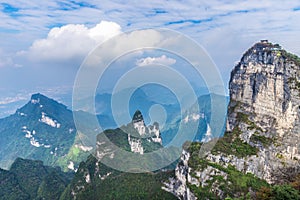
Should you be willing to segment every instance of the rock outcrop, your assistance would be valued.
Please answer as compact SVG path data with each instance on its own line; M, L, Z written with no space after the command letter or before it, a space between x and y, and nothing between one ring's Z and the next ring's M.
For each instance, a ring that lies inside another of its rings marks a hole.
M168 182L166 188L181 199L206 198L215 197L219 198L249 196L255 198L255 193L261 186L281 182L285 172L299 171L300 159L300 59L296 56L287 52L278 45L264 40L257 43L246 52L232 71L229 85L230 93L230 102L228 108L228 117L227 130L223 137L219 139L213 149L200 159L198 152L202 143L193 143L189 149L183 153L188 160L182 158L176 169L176 177ZM182 162L187 163L184 168L180 167Z
M155 124L151 125L148 127L145 125L144 120L142 114L138 109L133 116L132 123L132 124L134 128L138 133L138 138L131 137L131 135L132 134L128 133L128 143L130 144L131 152L142 154L144 153L144 148L142 144L142 139L140 137L148 138L147 139L148 142L153 142L158 143L161 145L162 145L162 141L158 123L153 123Z
M135 153L142 154L146 152L151 152L158 149L163 147L162 142L161 134L159 128L159 124L155 121L153 125L146 126L144 122L143 116L138 109L134 114L132 120L129 124L123 126L117 129L104 131L105 136L109 139L111 143L116 144L118 148ZM113 158L116 147L112 147L112 144L111 144L105 140L103 141L102 133L98 135L96 147L96 156L100 161L104 157L109 157Z
M193 182L192 178L189 173L191 169L188 164L190 153L184 150L183 151L180 160L176 167L175 172L175 177L177 178L172 177L166 182L165 182L163 187L161 188L163 189L174 194L176 196L181 199L185 199L190 200L197 199L187 186L188 182ZM199 187L199 183L197 180L194 184L198 185Z

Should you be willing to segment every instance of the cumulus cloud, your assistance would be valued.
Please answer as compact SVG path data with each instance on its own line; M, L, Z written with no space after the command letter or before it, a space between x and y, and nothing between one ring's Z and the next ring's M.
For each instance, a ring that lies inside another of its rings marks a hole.
M84 56L97 45L106 40L120 33L121 33L121 27L117 23L113 22L106 21L102 21L94 27L89 28L85 25L81 24L70 24L60 27L52 28L48 34L47 38L34 41L28 51L19 52L19 55L27 55L31 60L36 61L62 61L78 57Z
M94 50L92 55L90 55L88 60L86 60L86 66L94 68L94 67L105 66L111 61L120 58L120 56L125 55L127 59L132 58L131 56L141 55L145 48L149 48L158 47L166 40L166 36L159 31L151 29L146 29L144 30L138 30L130 32L126 32L122 34L120 34L112 40L103 43L97 48Z
M166 55L163 55L159 57L148 57L137 60L136 65L139 66L145 66L153 64L155 64L168 65L166 66L172 65L176 63L176 60L172 58L167 57Z

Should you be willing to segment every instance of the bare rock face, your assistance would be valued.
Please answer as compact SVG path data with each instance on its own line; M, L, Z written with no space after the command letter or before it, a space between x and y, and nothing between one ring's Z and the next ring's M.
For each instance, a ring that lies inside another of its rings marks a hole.
M145 126L144 119L142 114L138 109L134 114L132 120L129 124L125 125L120 128L113 130L108 130L103 132L113 144L121 144L119 148L139 154L144 154L144 153L153 151L163 147L162 144L162 140L158 122L154 122L153 125ZM109 157L113 159L115 155L114 154L115 149L112 145L101 137L101 135L98 135L96 147L96 156L100 161L104 157Z
M179 163L176 167L175 172L175 178L169 178L169 181L164 183L164 186L161 188L167 191L172 193L180 199L187 200L192 200L197 199L193 193L192 193L188 187L188 183L193 181L191 176L189 175L190 171L190 167L188 166L189 156L190 158L190 153L184 150L183 150ZM198 180L193 184L198 184L199 186L199 184Z
M132 122L135 129L138 131L139 135L143 136L146 135L146 128L143 118L142 114L138 109L133 116Z
M245 53L241 60L231 73L231 77L229 85L230 91L230 102L228 112L228 131L232 131L235 128L239 128L242 132L240 136L242 140L259 149L258 156L244 160L250 166L247 170L264 179L271 183L275 181L278 175L273 173L278 169L288 167L299 166L300 154L299 150L300 146L300 121L299 117L300 93L300 68L298 58L282 49L279 45L274 45L266 41L263 41L256 44Z
M300 58L283 50L280 45L263 40L257 43L246 52L231 73L231 77L229 85L230 93L230 100L228 108L227 130L223 137L218 140L212 150L203 157L199 157L198 152L202 143L193 143L189 149L183 152L183 156L176 169L175 177L168 182L165 189L171 192L181 199L209 199L216 196L223 199L227 196L238 197L248 195L255 199L255 191L266 184L282 182L287 173L299 173L300 163Z
M229 108L235 107L237 102L241 104L237 110L253 114L253 121L262 128L267 129L273 128L278 133L282 134L292 130L296 131L299 130L299 123L296 123L298 115L299 93L300 91L297 84L300 78L300 73L299 68L294 61L289 58L287 53L279 47L275 46L270 43L261 43L256 44L244 54L239 64L232 71L230 83L230 97L231 99ZM229 110L229 123L232 129L235 125L235 116L236 110Z
M139 138L133 138L129 133L128 136L128 143L130 144L131 152L142 154L144 154L144 152L143 143L141 138L147 138L147 141L150 142L158 143L158 144L162 145L162 140L160 132L158 123L156 122L152 125L146 126L141 112L138 110L133 114L132 124L134 128L138 133Z

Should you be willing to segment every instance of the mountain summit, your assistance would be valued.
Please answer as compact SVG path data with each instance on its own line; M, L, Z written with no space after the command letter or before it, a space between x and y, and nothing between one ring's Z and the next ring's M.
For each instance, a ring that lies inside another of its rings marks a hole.
M62 165L59 161L62 156L66 155L73 144L76 136L75 125L74 126L72 111L68 110L66 106L39 93L33 95L28 103L19 109L12 115L6 118L0 119L0 136L6 140L0 140L0 167L7 169L12 162L18 157L41 160L45 162L48 165Z
M152 125L146 126L144 122L142 113L138 110L133 114L132 122L119 128L112 130L107 130L100 134L105 134L108 139L112 142L121 148L125 150L130 151L134 153L143 154L146 152L150 152L160 148L162 148L162 140L160 131L158 123L156 122ZM102 159L102 151L107 151L106 144L98 139L97 146L97 153L99 154L98 159Z
M32 118L30 119L37 118L41 121L46 123L50 123L48 125L52 126L56 126L57 123L62 124L63 120L68 122L72 121L72 112L64 105L58 102L39 93L32 95L30 101L25 105L16 111L16 114L21 116L24 118Z
M144 121L143 116L140 110L137 110L134 114L132 120L133 123L140 122L140 121Z
M30 103L39 105L43 105L41 106L42 108L44 104L46 106L52 106L56 108L57 109L66 109L68 108L64 105L42 94L38 93L34 94L31 97Z

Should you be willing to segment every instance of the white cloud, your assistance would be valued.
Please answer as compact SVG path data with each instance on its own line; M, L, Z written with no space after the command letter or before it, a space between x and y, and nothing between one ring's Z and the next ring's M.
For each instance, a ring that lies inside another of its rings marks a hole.
M120 0L115 1L107 0L87 0L81 5L73 1L46 0L42 1L35 0L31 1L15 0L16 1L2 0L19 10L15 13L8 13L0 10L0 37L5 39L1 40L0 46L6 54L0 55L0 67L2 71L7 70L4 66L16 66L16 62L24 66L28 72L27 76L32 75L32 80L41 77L40 71L30 71L30 66L44 65L50 70L55 71L55 77L50 77L57 82L73 77L68 70L65 75L61 70L58 74L57 69L52 66L77 66L81 63L82 59L96 43L95 37L92 30L98 26L90 27L101 20L112 21L121 26L123 31L145 28L167 28L179 31L189 36L204 46L215 61L227 82L235 60L240 59L241 54L255 42L265 38L280 44L288 50L300 55L299 41L300 27L299 21L300 11L294 9L299 7L299 1L289 1L289 3L283 3L279 0L268 0L236 1L214 0L209 1L197 0L175 1L163 1L159 0L147 1L137 5L135 1L127 2ZM15 80L19 80L20 76L28 78L21 73L7 73L1 72L1 80L4 86L10 80L14 84ZM149 34L143 38L139 31L136 35L132 34L132 42L137 35L141 36L138 42L144 42L145 38L152 41L162 41L154 38L149 39ZM135 45L133 44L124 44L123 47L119 44L107 53L114 51L116 56L125 45ZM51 37L50 31L54 31L53 35L59 34L59 38ZM26 50L19 56L15 56L15 52ZM47 71L45 79L48 79L51 73ZM78 4L71 6L62 6L65 4ZM57 79L57 74L65 77ZM114 29L121 32L121 28ZM100 29L104 32L109 29ZM62 27L50 29L55 26ZM29 55L31 60L26 59ZM105 36L111 34L106 32ZM39 40L36 38L44 38Z
M60 27L52 28L48 34L47 38L34 41L28 51L19 52L19 55L24 55L29 57L33 61L63 61L84 56L99 44L104 41L120 33L121 33L121 27L117 23L105 21L101 21L100 23L95 26L91 28L81 24L70 24Z
M172 65L176 63L176 60L172 58L167 57L166 55L163 55L159 57L148 57L140 59L136 62L136 65L139 66L145 66L153 64L155 64L168 65L166 66Z
M86 62L86 66L94 68L99 66L106 66L107 62L109 62L113 60L118 59L123 55L127 55L128 60L130 58L129 54L133 56L141 54L144 49L141 47L157 47L167 38L159 32L155 30L149 29L143 30L138 30L118 35L118 36L106 43L106 42L102 43L93 53Z
M15 97L6 97L0 98L0 105L4 105L8 104L13 103L24 100L27 100L27 98L22 96L17 96Z

